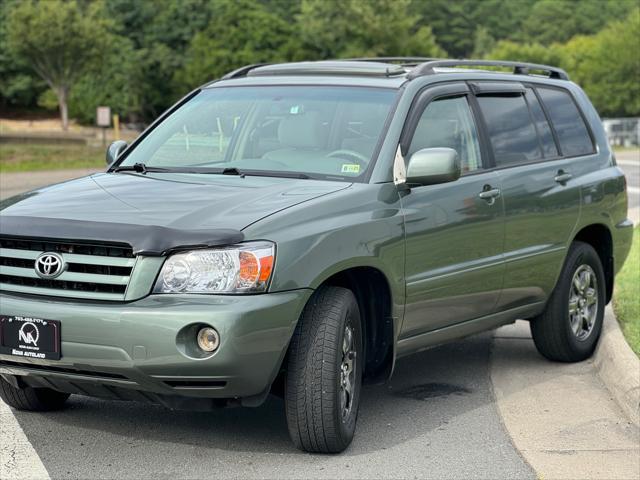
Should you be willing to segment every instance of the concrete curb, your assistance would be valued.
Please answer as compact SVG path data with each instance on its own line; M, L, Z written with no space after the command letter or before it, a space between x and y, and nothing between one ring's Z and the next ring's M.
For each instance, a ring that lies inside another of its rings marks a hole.
M605 311L605 315L602 333L594 358L594 365L599 376L616 401L624 412L636 426L640 426L640 361L626 341L615 317L612 307L608 306Z

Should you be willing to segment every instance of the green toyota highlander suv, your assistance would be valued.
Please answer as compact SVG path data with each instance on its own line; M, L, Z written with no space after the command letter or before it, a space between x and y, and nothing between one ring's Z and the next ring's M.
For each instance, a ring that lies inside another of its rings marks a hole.
M13 197L0 203L0 397L13 408L38 411L60 408L71 393L152 402L172 407L205 410L220 406L259 406L271 392L283 396L290 436L297 447L310 452L340 452L354 438L362 381L379 382L391 376L396 359L438 344L527 318L538 350L551 361L581 361L592 355L601 331L605 305L610 301L615 277L631 248L632 224L627 218L626 181L610 150L598 115L582 90L559 68L510 62L383 58L247 66L193 91L166 112L132 143L114 142L107 151L107 171Z

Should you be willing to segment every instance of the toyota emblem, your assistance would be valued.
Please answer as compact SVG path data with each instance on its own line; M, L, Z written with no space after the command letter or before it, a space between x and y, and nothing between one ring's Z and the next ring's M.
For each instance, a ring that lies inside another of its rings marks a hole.
M46 252L37 257L35 264L35 270L38 276L44 279L52 279L58 277L64 270L65 265L62 256L56 253L50 252Z

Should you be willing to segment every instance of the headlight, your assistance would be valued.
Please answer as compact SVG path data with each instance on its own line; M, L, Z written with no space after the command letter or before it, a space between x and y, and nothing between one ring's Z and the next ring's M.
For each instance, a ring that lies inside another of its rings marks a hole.
M275 245L270 242L250 242L222 248L195 250L171 255L165 262L158 277L153 292L159 293L253 293L266 291L275 262Z

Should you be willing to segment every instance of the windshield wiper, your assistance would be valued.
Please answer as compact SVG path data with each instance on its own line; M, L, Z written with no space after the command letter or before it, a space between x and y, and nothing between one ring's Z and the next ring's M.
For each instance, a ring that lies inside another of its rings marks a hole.
M229 168L224 168L221 173L224 175L234 175L239 176L243 178L245 174L241 172L238 168L234 167L227 167Z
M253 170L255 171L245 172L243 173L250 176L280 177L285 178L304 179L308 179L313 178L305 173L297 172L278 171L264 170Z
M132 171L143 174L150 173L161 173L165 172L191 174L220 174L224 175L237 176L241 178L245 178L245 176L253 176L276 177L300 179L310 179L312 177L304 173L270 170L241 170L235 167L228 167L223 169L217 168L204 168L182 167L166 168L147 166L143 163L135 163L134 165L120 166L115 168L112 172Z
M147 166L143 163L136 163L133 165L119 166L112 171L116 172L129 171L133 171L139 173L145 174L149 172L152 173L157 173L168 172L172 171L171 169L156 167Z
M311 178L309 175L298 172L293 172L269 170L241 170L235 167L228 167L218 171L213 171L209 170L201 173L220 173L224 175L233 175L243 177L248 176L280 177L284 178L307 179Z

